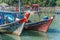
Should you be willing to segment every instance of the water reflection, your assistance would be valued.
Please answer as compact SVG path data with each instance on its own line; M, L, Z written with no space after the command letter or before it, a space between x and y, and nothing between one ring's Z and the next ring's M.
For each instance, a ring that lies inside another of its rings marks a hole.
M60 40L60 15L54 15L56 16L54 20L50 26L50 27L47 33L40 32L36 31L27 30L23 30L23 31L21 35L22 36L18 36L9 34L6 34L2 35L4 34L0 34L0 40ZM58 21L58 19L59 19L59 20Z
M22 36L21 34L21 39L24 40L24 39L27 40L60 40L60 15L55 15L55 18L49 28L48 32L46 33L39 32L33 31L23 31Z
M56 29L49 29L47 33L60 33L60 30Z
M21 40L19 36L8 34L0 34L0 40Z
M29 31L25 30L24 30L21 36L21 39L24 40L48 40L48 35L46 33L35 31L31 31L27 30Z

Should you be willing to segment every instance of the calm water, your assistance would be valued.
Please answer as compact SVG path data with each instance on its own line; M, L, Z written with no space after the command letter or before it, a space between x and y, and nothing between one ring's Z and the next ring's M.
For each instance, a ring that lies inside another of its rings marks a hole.
M30 31L24 30L21 35L22 36L18 36L9 34L3 34L5 35L1 34L0 35L0 40L60 40L60 15L55 15L55 19L54 19L52 24L51 24L47 33L40 32L34 31Z

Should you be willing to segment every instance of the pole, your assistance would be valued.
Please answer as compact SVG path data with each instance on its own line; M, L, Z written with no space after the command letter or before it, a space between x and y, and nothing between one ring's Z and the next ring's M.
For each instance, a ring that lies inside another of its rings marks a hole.
M19 5L18 3L19 7L19 14L21 10L20 11L20 7L21 3L20 5L20 0L19 1Z

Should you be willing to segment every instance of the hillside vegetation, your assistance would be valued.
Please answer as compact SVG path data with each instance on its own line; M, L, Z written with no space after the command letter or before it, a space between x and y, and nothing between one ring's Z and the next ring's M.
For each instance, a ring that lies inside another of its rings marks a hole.
M50 6L60 6L60 0L19 0L21 1L21 5L25 5L23 4L29 5L34 4L32 3L38 4L43 7L47 6L45 7ZM18 4L18 0L0 0L0 3L4 2L9 4L10 5Z

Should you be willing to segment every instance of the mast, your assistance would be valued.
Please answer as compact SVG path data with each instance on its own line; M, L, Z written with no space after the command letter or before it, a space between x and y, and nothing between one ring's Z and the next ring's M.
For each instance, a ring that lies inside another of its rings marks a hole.
M18 6L19 4L19 14L21 10L20 11L20 7L21 3L20 5L20 0L19 1Z

